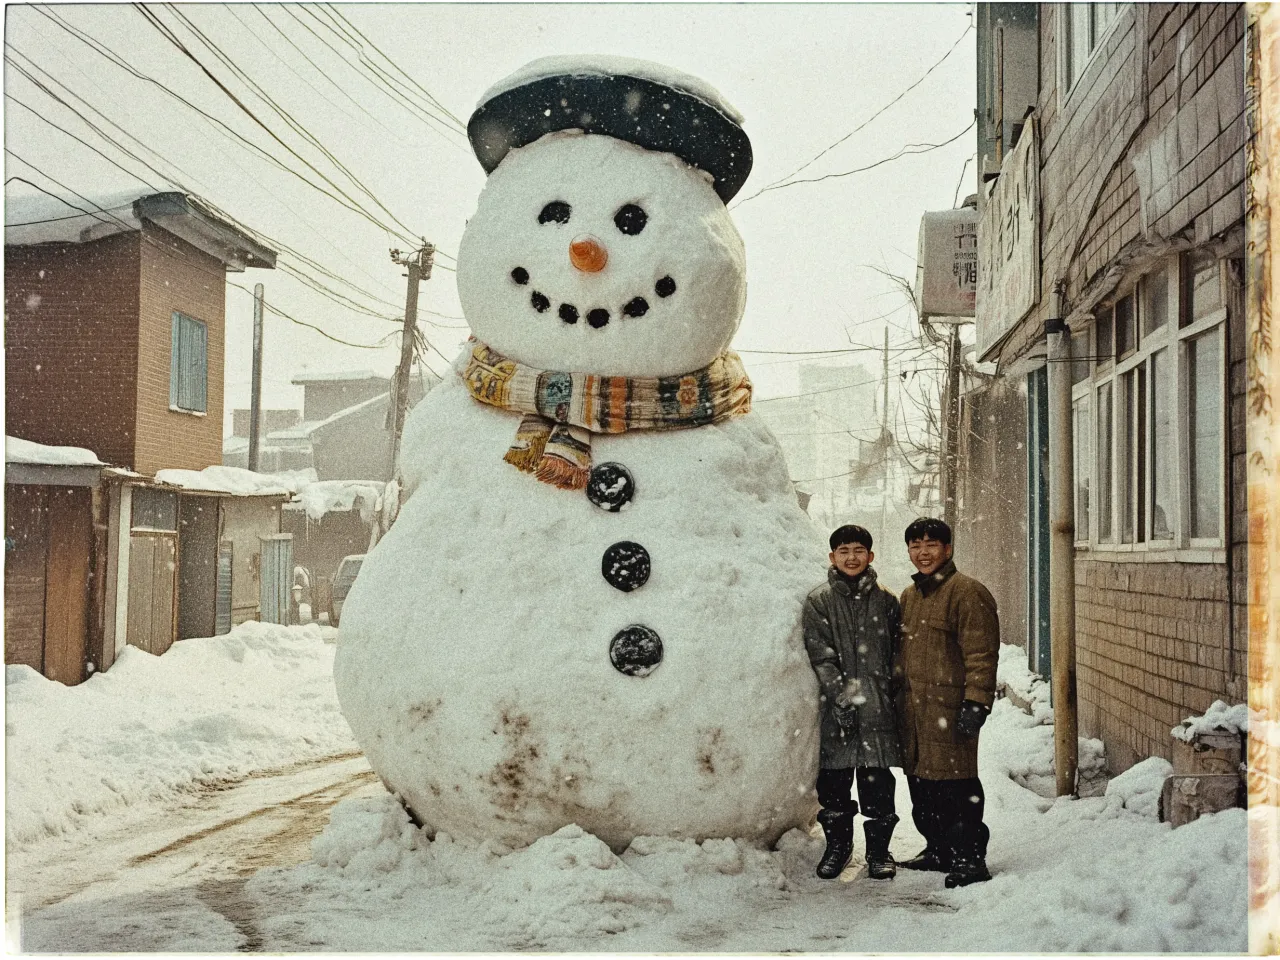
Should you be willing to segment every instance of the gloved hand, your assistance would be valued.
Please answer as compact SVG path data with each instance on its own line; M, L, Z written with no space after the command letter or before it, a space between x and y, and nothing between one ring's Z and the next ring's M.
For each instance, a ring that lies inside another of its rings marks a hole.
M960 736L965 739L972 739L978 736L980 730L987 716L990 712L990 708L971 700L965 699L960 707L956 723L956 728Z
M833 706L834 713L837 721L841 727L847 728L853 725L856 719L858 708L865 702L865 698L860 691L860 680L856 677L846 678L842 691L836 696Z

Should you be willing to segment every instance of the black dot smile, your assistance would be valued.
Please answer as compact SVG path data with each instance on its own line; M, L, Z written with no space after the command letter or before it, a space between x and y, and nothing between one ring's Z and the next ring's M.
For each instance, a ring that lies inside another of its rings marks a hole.
M627 301L620 310L621 316L629 318L645 317L650 308L650 303L643 296L636 296ZM609 310L598 307L587 311L586 318L589 326L597 330L605 327L612 319ZM582 315L576 305L565 302L560 304L557 314L565 324L575 325ZM666 299L676 292L677 286L673 278L667 275L655 282L654 291L658 297ZM530 304L537 313L545 313L551 308L551 300L539 290L533 290L530 295ZM529 271L522 266L516 266L510 272L509 277L516 285L525 286L531 281Z

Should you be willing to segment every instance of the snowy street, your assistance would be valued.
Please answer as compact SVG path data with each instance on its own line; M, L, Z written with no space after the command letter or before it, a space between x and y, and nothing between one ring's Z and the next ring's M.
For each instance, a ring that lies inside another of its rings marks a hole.
M1033 717L1001 699L980 741L994 880L966 889L944 891L941 875L902 873L891 883L866 880L861 837L842 882L822 882L811 874L823 844L794 830L771 852L724 839L697 843L641 837L620 858L594 837L570 827L514 853L419 833L366 767L338 711L331 678L334 631L313 626L286 628L249 623L222 637L183 641L161 659L131 649L112 671L73 689L50 683L23 666L7 668L9 937L20 897L22 950L51 952L416 951L864 951L1236 953L1246 949L1246 814L1234 809L1174 830L1155 819L1155 793L1166 770L1153 760L1112 781L1104 797L1055 801L1040 795L1052 792L1052 731L1041 684L1027 683L1021 650L1006 646L1001 678L1032 701ZM891 846L899 859L918 851L904 779L899 776L898 811L903 818ZM1100 758L1083 740L1082 769Z

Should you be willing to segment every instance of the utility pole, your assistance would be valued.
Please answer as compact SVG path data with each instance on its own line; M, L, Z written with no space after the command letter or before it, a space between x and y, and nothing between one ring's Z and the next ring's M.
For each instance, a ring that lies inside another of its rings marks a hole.
M950 527L955 528L958 484L959 438L960 346L959 326L952 323L948 346L948 371L944 399L945 415L941 494L943 502L943 519Z
M262 283L256 283L254 289L254 311L252 353L251 394L248 459L246 468L255 472L259 470L262 366L263 358L263 323L264 287Z
M1070 332L1064 320L1065 283L1059 280L1054 289L1055 317L1046 321L1049 458L1049 516L1050 538L1049 561L1050 599L1051 685L1054 725L1056 795L1074 795L1077 788L1078 742L1075 636L1075 583L1073 437L1071 390L1071 353Z
M419 249L406 255L396 248L390 251L392 262L407 267L408 278L404 324L402 335L401 356L393 386L392 409L393 414L389 472L392 479L396 478L402 433L407 409L409 382L417 334L417 322L419 287L422 281L430 278L435 247L424 239Z

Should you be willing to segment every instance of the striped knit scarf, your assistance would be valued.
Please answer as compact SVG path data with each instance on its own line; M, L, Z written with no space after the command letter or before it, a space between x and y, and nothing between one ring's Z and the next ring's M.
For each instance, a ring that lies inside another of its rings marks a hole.
M501 355L471 337L472 355L461 375L475 400L495 407L524 414L505 460L543 482L565 489L584 489L591 469L590 433L620 433L630 429L662 430L688 428L719 422L750 411L752 386L737 354L727 351L704 368L676 376L637 378L560 372L532 368Z

